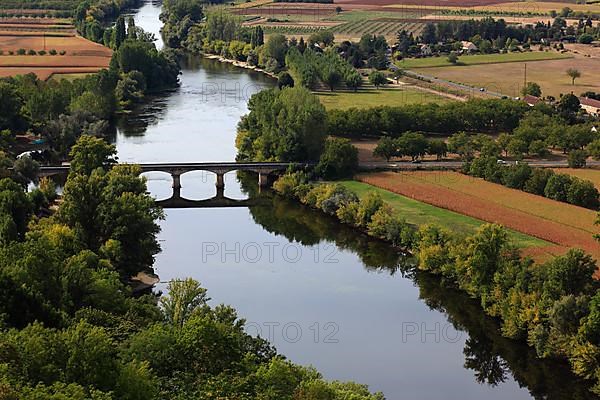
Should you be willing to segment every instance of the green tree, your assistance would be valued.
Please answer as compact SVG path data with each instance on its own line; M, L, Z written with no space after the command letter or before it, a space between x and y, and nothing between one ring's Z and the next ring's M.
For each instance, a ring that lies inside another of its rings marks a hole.
M427 153L431 155L436 155L438 161L439 160L440 160L447 155L448 151L448 147L445 141L441 139L434 139L428 141L428 146Z
M546 186L550 177L554 175L554 173L551 169L535 168L532 171L532 172L530 177L525 184L523 189L528 192L531 193L544 196Z
M507 133L502 133L497 137L497 142L500 148L505 154L506 155L508 155L508 147L510 142L513 136Z
M573 68L569 68L568 70L567 68L566 74L570 77L572 81L572 85L574 86L575 79L580 78L581 76L581 72L577 69Z
M594 160L600 160L600 139L596 139L589 144L586 149L591 156L592 156Z
M325 109L316 96L304 87L295 86L290 88L266 90L254 95L249 102L250 113L243 117L238 127L238 134L236 140L239 160L265 161L269 160L288 161L317 161L323 151L326 131L326 114Z
M281 89L285 87L293 87L294 85L294 81L291 75L286 71L283 71L278 74L278 87Z
M335 91L334 90L342 81L342 76L339 71L332 67L330 67L325 71L322 78L324 83L329 87L331 91Z
M98 168L108 169L115 161L116 149L114 145L110 145L102 139L84 135L79 138L77 142L73 147L69 155L71 160L70 163L70 173L77 174L90 175L92 171Z
M383 73L378 71L374 71L370 73L369 78L369 82L374 86L377 88L386 84L387 83L387 79Z
M114 33L114 37L113 44L115 49L118 49L125 40L127 36L126 35L126 26L125 19L123 16L119 16L117 19L115 26Z
M207 295L206 289L202 288L198 282L190 278L183 280L175 280L170 282L168 286L168 295L161 298L160 302L166 319L172 325L180 327L184 325L194 313L201 307L205 306L210 299Z
M573 150L569 152L568 157L568 164L570 168L581 168L585 167L588 155L586 150Z
M102 390L109 390L115 385L118 371L117 355L117 351L111 339L103 328L93 326L86 322L82 321L64 332L64 340L67 351L67 356L65 374L68 381L75 382L85 386L91 385Z
M0 130L11 129L17 129L22 126L21 108L23 107L23 102L21 97L17 92L14 86L6 82L0 82Z
M353 70L345 76L346 87L353 89L355 93L360 85L361 87L362 81L363 81L361 75L355 70Z
M454 52L452 52L448 55L447 59L449 63L454 64L454 65L458 63L459 59L458 55Z
M473 295L486 296L490 291L494 281L494 277L496 273L501 273L505 263L508 261L507 255L511 246L506 230L502 226L495 224L486 224L479 228L476 234L468 238L463 248L457 248L456 268L458 272L459 280L460 285L469 293Z
M524 153L525 153L529 150L528 146L526 142L520 139L515 137L516 138L512 138L508 145L507 149L509 154L513 156L518 158L522 158Z
M348 139L331 137L326 140L324 150L315 169L316 173L326 179L335 179L352 177L358 166L358 151Z
M542 93L542 91L540 85L534 82L527 82L526 86L523 87L521 94L524 96L529 95L537 97L541 97Z
M523 190L528 180L530 179L533 172L532 168L526 163L520 163L517 165L512 165L504 169L502 176L502 183L506 186L516 189Z
M544 190L545 196L558 201L567 202L568 195L569 189L572 183L573 179L569 175L563 174L554 174L549 178L546 186Z
M379 157L383 157L389 162L391 158L397 155L397 145L395 140L388 136L380 138L375 148L373 151L373 155Z
M474 149L474 145L472 140L470 136L465 132L458 132L450 137L448 141L448 150L453 153L458 154L463 160L467 160L473 157Z
M264 45L263 50L264 57L273 59L277 61L279 67L285 66L285 57L288 49L288 45L287 40L285 36L281 34L274 34L269 36L269 37Z
M127 38L133 40L137 40L137 29L135 25L135 21L133 17L130 16L127 21Z
M416 160L417 158L422 157L426 154L428 147L428 142L424 135L418 133L412 132L406 132L396 140L397 151L399 156L410 156L412 160Z
M589 181L574 178L567 192L567 201L572 204L592 209L597 209L599 204L599 194L593 183Z

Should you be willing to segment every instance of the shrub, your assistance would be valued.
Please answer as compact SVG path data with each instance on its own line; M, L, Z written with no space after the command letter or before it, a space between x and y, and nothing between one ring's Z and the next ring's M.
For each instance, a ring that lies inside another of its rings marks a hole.
M568 163L569 167L574 168L581 168L585 167L588 154L585 150L572 150L568 155Z
M366 228L371 220L372 216L384 205L383 201L381 197L378 193L374 192L369 192L364 198L360 200L357 215L357 225L361 227Z
M26 50L22 48L21 48L17 50L17 55L24 55L26 54Z
M395 216L392 208L387 204L385 204L376 211L367 226L369 235L385 240L395 246L400 246L406 248L411 248L414 241L414 233L412 228L406 222Z
M502 183L506 186L510 188L522 190L525 187L526 183L530 178L532 174L532 168L528 164L524 163L519 164L510 166L504 169L502 176Z
M35 50L31 49L26 53L31 56L38 54L37 53Z
M358 202L358 198L355 193L351 191L344 186L340 185L335 185L335 188L331 196L321 202L321 210L326 213L330 215L337 215L337 211L342 207L349 205L349 204Z
M359 202L352 202L347 204L340 207L336 212L337 217L341 222L349 225L353 225L358 226L358 220Z
M544 196L546 186L550 177L554 175L554 173L552 170L548 169L534 168L530 177L525 184L523 189L527 192L538 195Z
M297 172L295 173L289 173L282 176L273 184L273 189L278 193L283 196L291 198L297 196L297 187L307 182L306 176L301 173Z
M559 201L567 202L568 192L573 180L571 177L565 174L555 174L549 178L546 186L544 190L545 197Z
M49 52L49 54L55 56L53 55L57 55L57 51L55 49L51 49Z
M592 209L598 208L599 202L599 194L592 182L579 179L573 178L572 182L567 191L567 201L572 204Z

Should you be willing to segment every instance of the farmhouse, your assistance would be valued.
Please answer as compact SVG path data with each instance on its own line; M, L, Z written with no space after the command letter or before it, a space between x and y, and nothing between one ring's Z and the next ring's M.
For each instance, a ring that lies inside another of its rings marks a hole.
M587 112L589 114L595 116L599 116L600 114L600 101L593 99L585 97L580 97L579 99L581 106L581 108Z
M478 51L478 47L473 43L469 41L462 41L461 43L462 47L461 48L463 52L474 52Z
M542 101L542 99L538 97L530 95L527 95L523 97L523 101L527 104L532 107Z
M427 44L422 44L420 47L420 52L422 56L431 56L433 52L432 51L431 47Z

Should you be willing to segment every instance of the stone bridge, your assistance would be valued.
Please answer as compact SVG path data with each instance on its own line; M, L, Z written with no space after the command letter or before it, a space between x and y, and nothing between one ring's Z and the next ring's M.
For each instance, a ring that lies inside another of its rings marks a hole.
M236 200L227 198L223 195L225 184L224 174L233 171L245 171L258 174L258 187L266 187L270 185L269 177L276 173L280 173L290 168L306 167L313 164L307 163L261 162L218 162L214 163L146 163L138 164L143 172L162 172L171 174L173 193L170 199L156 202L167 208L205 207L224 206L248 206L248 200ZM181 198L181 176L191 171L206 171L216 174L217 196L211 199L196 201ZM37 176L67 175L71 167L66 166L41 166Z

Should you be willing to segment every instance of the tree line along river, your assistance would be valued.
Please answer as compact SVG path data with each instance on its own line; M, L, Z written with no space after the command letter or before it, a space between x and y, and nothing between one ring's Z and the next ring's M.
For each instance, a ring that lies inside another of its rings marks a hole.
M388 399L582 399L590 397L587 388L568 372L568 366L537 359L533 350L499 335L497 322L484 315L477 304L453 289L444 287L438 279L412 270L409 261L385 244L369 239L316 212L262 192L269 204L247 208L167 209L160 236L162 251L157 257L155 268L162 281L193 276L208 289L212 304L229 303L246 319L248 332L268 338L283 355L300 364L313 365L329 379L352 380L369 385L373 391L383 391ZM233 161L235 157L235 135L237 122L247 111L247 100L253 93L274 86L274 81L260 74L202 58L190 57L184 60L180 88L154 97L119 120L115 141L120 162L188 162ZM203 199L215 196L215 176L209 173L195 172L181 176L182 196L191 199ZM160 3L148 2L134 13L136 24L160 38ZM234 172L226 175L225 195L234 199L258 195L254 180L238 178ZM166 173L147 174L149 190L158 198L169 198L171 193L171 178Z

